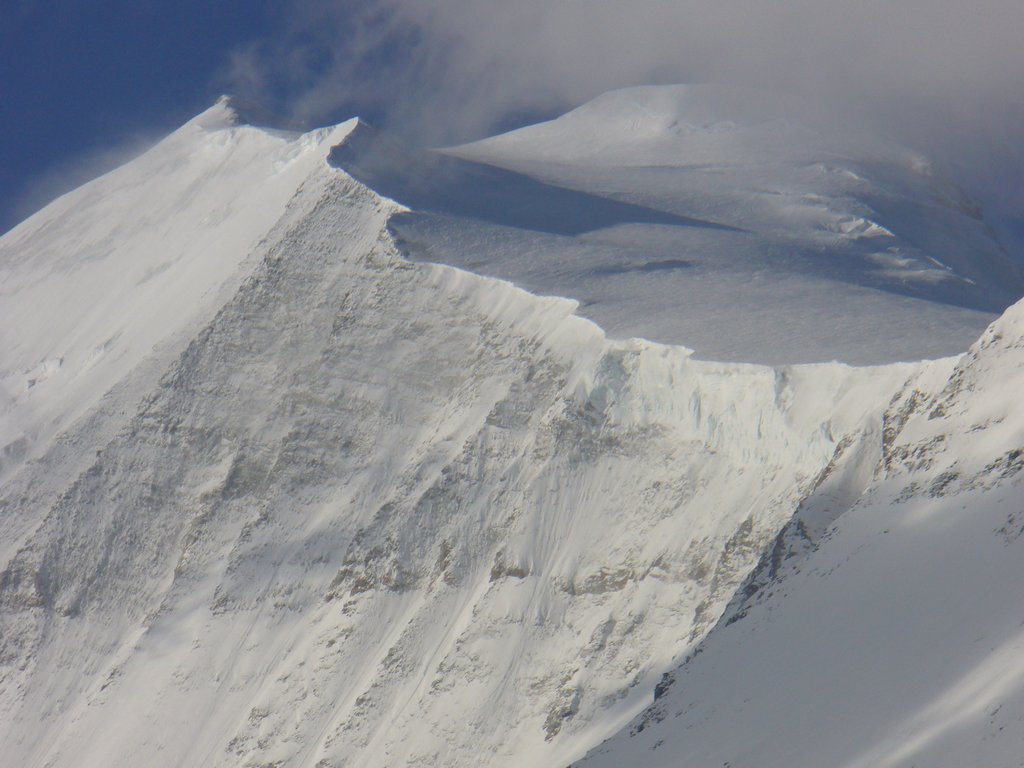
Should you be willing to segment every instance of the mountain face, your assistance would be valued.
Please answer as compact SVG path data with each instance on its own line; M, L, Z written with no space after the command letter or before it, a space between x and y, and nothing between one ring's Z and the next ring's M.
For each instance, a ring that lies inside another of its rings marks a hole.
M1024 751L1024 641L1019 589L1024 580L1024 493L1024 424L1018 402L1024 383L1024 304L1018 304L992 325L947 376L929 372L912 382L885 412L882 456L871 485L810 550L795 528L781 537L760 571L783 562L769 581L754 578L685 664L667 673L653 705L579 765L782 767L1008 766L1019 764Z
M897 364L904 351L929 348L937 331L977 335L1009 300L1015 272L971 204L898 151L850 145L838 171L814 169L824 149L801 130L693 89L619 91L554 122L439 155L408 156L356 121L302 135L252 127L224 100L127 165L58 200L1 239L0 758L19 766L562 766L589 753L584 765L816 765L930 755L962 732L961 755L989 733L978 718L1000 703L993 730L1024 713L1015 675L991 687L991 673L1014 658L1015 487L1024 437L1014 404L1024 329L1015 306L964 356ZM619 337L631 321L663 335L701 328L700 357L719 349L785 363L709 362L680 346ZM1009 728L982 753L998 766L1020 731ZM884 338L843 336L845 324L870 306L865 322ZM818 201L795 201L782 192L813 177ZM846 230L820 227L868 209L880 214ZM888 364L867 368L828 361L862 355ZM895 247L903 266L867 257ZM592 321L620 317L611 336ZM565 297L540 297L499 278Z

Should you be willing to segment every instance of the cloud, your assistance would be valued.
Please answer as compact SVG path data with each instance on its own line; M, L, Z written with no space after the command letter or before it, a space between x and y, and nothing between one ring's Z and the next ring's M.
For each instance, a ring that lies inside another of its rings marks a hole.
M31 176L9 197L5 211L0 209L0 235L36 212L58 197L81 186L87 182L99 177L132 160L147 151L163 137L161 131L152 133L137 131L119 136L116 143L99 146L60 159L58 163Z
M355 103L384 107L390 116L428 115L448 125L497 123L509 112L551 109L573 104L612 87L639 83L719 80L802 91L835 104L902 101L907 108L947 107L964 97L963 110L1020 91L1020 76L1024 69L1024 5L1016 0L983 0L969 5L959 0L694 0L679 2L664 0L519 0L510 3L491 0L374 0L357 4L346 0L296 0L291 25L271 44L247 52L240 83L256 68L287 87L290 108L307 117Z
M511 125L522 116L553 115L611 88L636 84L688 82L726 82L792 94L836 120L881 129L921 150L944 154L970 174L1024 166L1021 155L1024 57L1024 4L1017 0L798 0L505 0L293 0L288 24L275 38L235 53L229 83L245 94L274 100L294 117L311 124L358 114L431 144L449 143L478 137Z

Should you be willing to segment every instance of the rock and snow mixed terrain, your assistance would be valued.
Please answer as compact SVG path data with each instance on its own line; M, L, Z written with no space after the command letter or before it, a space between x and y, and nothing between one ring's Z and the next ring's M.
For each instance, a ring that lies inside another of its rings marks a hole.
M1024 422L1019 405L1024 386L1024 302L993 324L947 376L924 370L887 409L881 461L868 491L824 534L817 548L806 555L806 536L782 536L764 564L777 570L772 580L754 579L685 665L668 673L656 702L618 735L596 751L579 766L729 766L733 768L810 768L823 765L862 768L997 766L1024 766L1024 622L1020 590L1024 580Z
M224 100L136 160L55 202L0 239L0 759L17 766L562 766L589 753L583 765L1009 765L1021 749L1020 614L1015 613L1024 421L1015 411L1024 345L1021 307L1014 307L965 355L916 364L895 361L963 349L1019 291L1019 274L968 200L907 152L854 142L841 147L697 88L618 91L556 121L431 158L402 154L356 121L302 135L245 126ZM671 345L619 338L640 329ZM500 278L569 298L535 296Z

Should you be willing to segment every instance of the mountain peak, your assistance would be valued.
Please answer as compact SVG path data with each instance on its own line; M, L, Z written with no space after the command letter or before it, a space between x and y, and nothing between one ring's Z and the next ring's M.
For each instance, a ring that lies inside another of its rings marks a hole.
M291 131L303 131L308 129L296 120L276 112L258 101L229 94L222 94L211 107L198 115L190 122L208 129L215 129L236 126L248 126L267 129Z

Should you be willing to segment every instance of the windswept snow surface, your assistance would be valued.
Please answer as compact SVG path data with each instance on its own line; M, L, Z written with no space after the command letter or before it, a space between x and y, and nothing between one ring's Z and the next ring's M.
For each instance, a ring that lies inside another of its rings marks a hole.
M350 162L352 172L418 211L395 220L395 230L415 257L447 263L507 279L538 292L573 297L581 302L580 312L615 337L639 337L691 347L699 358L776 364L835 360L861 365L939 357L963 352L991 320L1024 292L1023 275L984 222L981 209L918 154L871 137L796 121L768 95L713 86L656 86L612 91L560 118L445 152L453 159L420 163L413 180L356 156ZM520 212L525 197L567 226L551 227L541 216L483 217L471 204L489 184L503 190L505 211ZM568 198L568 191L622 206L599 221L584 219L573 229L576 210L594 207ZM502 176L488 176L479 164L504 169ZM453 199L452 188L462 189L468 199ZM405 159L391 166L410 167Z
M694 225L690 215L549 184L473 162L449 177L423 176L419 201L435 206L417 219L409 180L367 164L367 137L374 137L356 120L301 136L237 125L237 113L224 101L156 146L147 155L59 200L1 238L4 475L0 478L0 760L5 766L565 766L641 716L665 670L676 668L727 611L753 626L755 608L738 603L737 588L778 576L764 560L785 541L806 554L877 479L877 466L905 478L900 494L985 493L1006 486L987 462L1004 461L1007 479L1019 458L1008 448L1017 435L1009 391L994 389L1020 336L995 334L965 358L861 369L835 363L775 367L695 360L686 347L617 340L577 314L577 301L537 296L492 277L408 259L413 226L572 239L609 223L722 232L735 225ZM955 319L957 307L876 291L890 308L919 300ZM375 192L344 169L385 182ZM451 234L460 250L476 240Z

